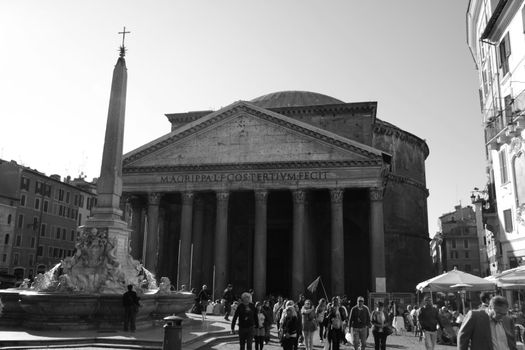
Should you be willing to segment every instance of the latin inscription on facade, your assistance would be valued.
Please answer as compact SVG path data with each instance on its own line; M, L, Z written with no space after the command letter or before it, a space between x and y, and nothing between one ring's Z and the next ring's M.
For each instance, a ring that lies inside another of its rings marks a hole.
M234 182L270 183L276 182L299 181L321 181L327 179L327 172L323 171L299 171L297 172L261 172L225 173L211 173L189 174L181 174L160 176L160 183L165 184L198 183L211 183Z

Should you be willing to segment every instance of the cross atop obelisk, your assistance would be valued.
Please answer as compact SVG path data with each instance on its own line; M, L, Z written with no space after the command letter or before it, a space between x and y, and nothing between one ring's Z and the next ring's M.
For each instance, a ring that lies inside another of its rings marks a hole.
M126 31L126 27L124 25L122 32L118 32L118 34L122 34L122 43L120 47L120 57L124 57L125 55L125 51L126 51L124 43L125 41L125 35L131 33L130 31Z

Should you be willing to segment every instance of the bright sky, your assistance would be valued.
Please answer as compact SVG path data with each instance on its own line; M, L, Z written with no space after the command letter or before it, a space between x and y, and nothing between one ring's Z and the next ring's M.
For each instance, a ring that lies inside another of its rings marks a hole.
M460 203L469 204L470 191L486 183L482 124L479 105L477 72L466 43L465 15L468 0L274 0L140 1L0 0L0 158L18 162L46 173L77 177L81 171L90 179L99 175L112 72L122 37L117 34L125 26L132 33L126 36L128 81L124 151L128 152L170 131L170 124L163 114L220 108L238 100L249 100L267 93L285 90L304 90L322 93L347 102L378 101L378 117L427 140L431 153L426 161L430 236L436 232L438 217Z

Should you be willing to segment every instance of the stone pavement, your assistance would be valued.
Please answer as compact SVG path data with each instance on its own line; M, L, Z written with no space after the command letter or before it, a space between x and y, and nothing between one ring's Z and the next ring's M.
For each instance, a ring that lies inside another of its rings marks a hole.
M87 350L132 349L162 349L162 344L164 332L161 322L154 327L137 331L133 333L120 331L109 332L89 331L26 331L7 329L0 329L0 349L24 349L57 348L70 350L77 349ZM229 335L230 323L219 316L207 316L207 320L202 324L200 315L187 314L189 318L183 321L182 332L182 349L187 350L199 349L204 350L216 349L227 350L239 349L237 335ZM390 335L387 340L387 349L424 349L424 343L419 341L411 332L401 336ZM272 331L272 341L263 348L266 350L273 350L282 349L276 337L276 331L275 326ZM316 333L314 337L314 349L323 349ZM455 350L453 346L436 345L436 350ZM373 337L368 338L367 348L373 349ZM344 346L340 349L353 349L353 347Z
M387 349L418 349L425 350L424 341L420 342L417 337L413 337L413 333L407 333L404 335L397 336L393 335L387 338ZM239 350L238 340L233 342L228 342L218 343L209 347L208 349L233 350ZM274 336L270 342L270 343L264 346L263 350L282 350L282 348ZM435 350L456 350L455 346L436 345ZM322 345L319 341L317 334L314 337L314 349L319 350L323 349ZM373 350L374 348L373 337L370 335L367 341L367 349ZM354 350L353 346L342 345L340 349L343 350Z
M164 336L163 322L159 322L153 328L139 329L134 333L118 330L112 331L35 331L4 328L0 328L0 349L34 349L43 348L78 349L161 349ZM208 315L205 322L201 322L201 316L187 313L188 318L182 322L182 348L190 350L204 348L217 343L235 339L235 336L229 335L230 324L221 317Z

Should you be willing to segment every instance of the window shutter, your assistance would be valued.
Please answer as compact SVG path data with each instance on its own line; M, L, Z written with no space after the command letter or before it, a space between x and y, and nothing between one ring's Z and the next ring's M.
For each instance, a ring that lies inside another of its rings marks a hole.
M507 32L507 33L504 40L505 44L505 57L508 58L511 54L511 50L510 39L509 32Z

